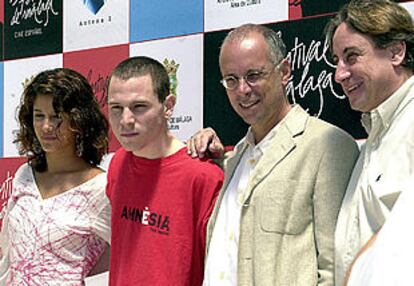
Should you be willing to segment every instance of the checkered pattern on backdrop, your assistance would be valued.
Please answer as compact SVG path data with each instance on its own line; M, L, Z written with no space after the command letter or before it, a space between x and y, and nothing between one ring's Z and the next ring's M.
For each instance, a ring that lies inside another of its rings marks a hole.
M18 155L16 148L12 142L17 128L15 116L24 84L41 70L59 67L73 68L85 75L91 84L102 107L106 111L106 86L109 73L118 62L130 56L143 55L153 57L164 63L170 73L174 91L177 97L177 106L168 127L183 141L203 126L214 126L226 145L234 145L244 134L246 126L234 113L228 103L224 90L219 83L218 53L221 42L229 29L248 22L264 24L280 32L288 47L290 60L293 68L293 76L288 88L289 100L306 108L309 112L343 128L358 139L366 136L359 123L359 114L351 110L341 90L334 82L334 67L329 58L323 35L323 27L338 7L348 1L284 0L153 0L149 1L137 0L0 0L0 36L3 40L0 46L0 183L0 202L6 199L11 189L11 180L16 169L25 160ZM414 1L405 1L402 5L414 12ZM114 152L119 145L112 136L110 150Z

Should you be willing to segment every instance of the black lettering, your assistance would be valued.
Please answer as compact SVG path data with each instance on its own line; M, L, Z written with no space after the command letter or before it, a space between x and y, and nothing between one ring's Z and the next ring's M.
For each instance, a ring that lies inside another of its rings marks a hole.
M160 227L162 216L158 216L157 227L160 228Z
M156 224L157 214L153 213L151 213L151 214L148 218L148 223L150 226L154 226Z
M136 212L140 222L142 222L143 214L143 210L136 209L138 210Z
M169 231L169 216L166 216L162 223L161 228L162 229L166 229L164 230Z
M129 208L128 211L128 217L130 220L134 220L135 213L135 209L133 208Z
M139 219L139 210L134 208L134 214L133 218L131 218L135 223L137 220L138 217Z
M127 219L127 208L128 207L124 206L121 216L121 218L123 218Z

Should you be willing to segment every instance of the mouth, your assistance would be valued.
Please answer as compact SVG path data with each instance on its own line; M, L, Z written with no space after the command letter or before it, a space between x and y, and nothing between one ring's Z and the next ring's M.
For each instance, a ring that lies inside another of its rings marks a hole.
M362 82L360 82L355 84L354 84L350 86L345 89L347 94L354 92L355 90L362 86Z
M52 135L44 135L46 136L42 136L41 139L44 141L52 141L57 139L57 137Z
M240 102L239 105L242 109L249 109L253 107L259 103L261 101L258 99L254 101L242 102Z
M120 136L123 137L128 138L133 137L139 135L139 133L137 132L124 132L126 133L121 133Z

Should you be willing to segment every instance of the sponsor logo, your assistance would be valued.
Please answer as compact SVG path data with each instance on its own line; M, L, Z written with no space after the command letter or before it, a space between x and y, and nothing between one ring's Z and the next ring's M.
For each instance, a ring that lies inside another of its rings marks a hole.
M103 6L104 6L105 2L104 0L83 0L84 5L94 14L96 15Z
M108 16L100 17L96 17L88 19L83 19L79 21L79 26L83 27L90 26L95 26L104 24L109 23L113 20L111 15L106 15ZM95 15L99 14L98 13L104 5L106 1L102 0L83 0L84 5Z
M177 96L177 89L178 83L177 76L177 72L180 65L173 60L169 61L166 57L163 62L163 64L166 69L169 76L170 82L170 93L174 95L175 96Z
M40 36L44 33L42 27L47 27L49 23L52 16L58 16L59 14L58 10L55 7L53 0L14 0L9 2L10 7L13 9L13 14L10 20L10 26L13 27L13 26L18 27L21 25L28 25L25 23L32 23L34 22L37 27L32 26L31 28L15 31L13 35L15 39L32 37L36 36Z
M151 231L154 232L165 235L168 235L170 231L170 218L168 215L162 214L152 211L150 211L148 207L141 209L133 207L128 206L124 206L121 215L121 219L124 219L138 223L139 223L145 226L148 226Z
M54 4L53 0L49 0L45 1L41 0L36 1L34 0L9 0L10 5L14 8L14 12L10 22L10 26L18 25L22 23L21 22L33 19L36 23L45 27L48 26L49 22L50 14L55 15L60 15L55 9L53 4Z
M97 98L99 104L103 109L106 107L108 99L107 96L107 89L109 78L108 74L105 76L98 72L98 73L94 72L91 68L88 72L87 77L86 77L88 81L91 85L94 93Z
M35 77L34 75L30 76L29 78L25 78L21 84L24 90L25 89L28 87L28 86L32 81Z

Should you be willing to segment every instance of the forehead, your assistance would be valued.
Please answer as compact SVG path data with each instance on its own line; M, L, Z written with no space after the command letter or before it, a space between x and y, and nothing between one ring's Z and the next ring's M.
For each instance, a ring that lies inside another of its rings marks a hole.
M270 62L268 46L263 36L258 33L251 33L241 38L236 38L224 43L220 55L220 67L223 74L228 73L235 73L244 72L250 69L254 69L261 68Z
M39 107L37 106L46 107L52 107L53 109L53 96L51 95L37 94L39 95L36 95L33 103L34 107Z
M109 100L123 100L121 101L135 100L141 98L149 98L153 97L156 98L153 87L152 79L150 74L134 77L124 80L117 77L113 77L110 82L108 94Z
M339 56L343 54L347 51L351 49L371 49L375 47L374 43L370 37L355 30L345 23L341 23L336 30L332 39L333 49L333 53L335 56Z

